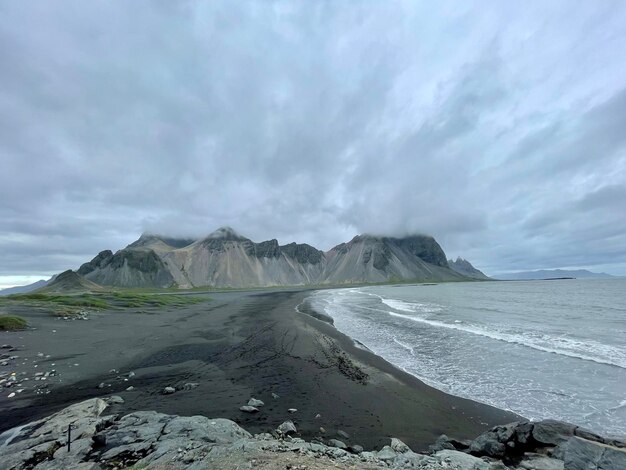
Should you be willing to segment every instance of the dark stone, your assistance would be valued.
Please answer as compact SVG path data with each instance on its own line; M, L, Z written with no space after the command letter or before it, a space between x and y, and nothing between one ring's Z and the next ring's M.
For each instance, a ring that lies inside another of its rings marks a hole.
M349 446L348 445L348 449L351 453L355 454L359 454L363 452L364 451L363 447L359 445L354 444Z
M92 436L93 443L93 447L98 448L105 447L107 442L106 437L106 435L102 434L96 434Z
M523 444L527 444L531 439L533 427L533 424L529 422L523 422L519 423L515 429L515 438L518 443Z
M481 435L477 438L473 440L469 447L470 453L476 456L487 456L496 458L500 458L504 457L506 450L505 444L498 441L497 435L494 431L490 431Z
M347 447L345 443L336 439L330 439L328 442L330 446L345 450L347 449Z
M456 450L455 446L450 442L450 438L447 435L443 434L436 440L434 444L429 446L429 453L435 453L442 450Z
M574 425L554 420L545 420L534 423L532 433L533 438L539 443L547 445L557 445L562 442L566 441L569 437L573 436L576 428Z
M337 433L338 436L345 439L349 439L350 437L348 433L342 430L338 430Z

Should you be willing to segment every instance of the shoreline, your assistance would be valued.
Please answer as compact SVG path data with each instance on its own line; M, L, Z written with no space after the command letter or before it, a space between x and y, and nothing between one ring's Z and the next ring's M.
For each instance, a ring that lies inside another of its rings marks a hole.
M39 329L14 335L10 338L23 337L15 354L20 356L13 368L26 378L36 370L44 372L54 364L59 376L48 378L50 394L34 396L28 391L12 399L0 397L0 414L4 417L0 432L49 414L81 400L111 394L121 395L125 402L120 411L125 413L147 409L184 416L200 415L230 419L251 432L266 432L288 419L294 419L303 438L333 437L340 430L349 433L353 442L368 448L381 448L392 437L400 438L415 450L424 450L443 433L462 439L474 437L492 426L518 420L520 416L481 403L447 394L426 384L365 349L327 322L295 309L312 291L306 289L284 291L213 293L211 302L172 310L105 312L90 315L90 321L62 322L41 314L28 313L30 322ZM238 411L252 396L265 402L259 413L249 414ZM169 386L177 388L175 395L163 395L163 389ZM0 343L10 343L8 334L2 333ZM183 390L187 383L198 384L191 389ZM287 412L289 408L299 409L294 414Z

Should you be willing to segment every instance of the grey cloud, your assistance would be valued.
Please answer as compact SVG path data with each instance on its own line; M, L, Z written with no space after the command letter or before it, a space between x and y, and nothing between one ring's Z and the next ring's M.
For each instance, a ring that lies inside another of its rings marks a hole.
M138 2L72 2L63 5L0 2L0 276L51 273L74 267L104 248L119 249L145 230L180 235L200 235L227 224L255 239L307 242L326 249L361 232L399 235L411 232L433 233L451 256L462 255L489 271L612 263L624 267L623 209L616 202L626 181L626 71L619 51L606 45L625 41L626 8L619 2L582 6L574 12L566 2L521 5L481 2L428 4L372 2L349 6L334 2Z

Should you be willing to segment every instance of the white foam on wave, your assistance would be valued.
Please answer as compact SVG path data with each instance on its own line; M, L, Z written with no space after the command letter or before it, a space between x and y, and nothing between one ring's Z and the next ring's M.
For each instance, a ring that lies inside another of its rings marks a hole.
M414 347L411 346L399 340L394 336L393 338L392 336L392 340L397 344L408 351L409 351L412 356L415 356L415 352Z
M442 311L443 309L440 305L412 302L408 302L396 299L392 299L381 297L379 296L382 302L386 305L396 310L408 312L423 313L433 313Z
M429 325L435 327L442 327L477 335L509 343L517 344L541 351L599 363L626 369L626 353L616 348L598 343L582 342L566 338L544 335L540 338L534 338L528 335L507 333L495 331L464 324L454 324L388 311L390 315ZM593 350L603 351L603 356L592 356L580 349L588 351ZM550 347L543 343L557 344L562 347Z

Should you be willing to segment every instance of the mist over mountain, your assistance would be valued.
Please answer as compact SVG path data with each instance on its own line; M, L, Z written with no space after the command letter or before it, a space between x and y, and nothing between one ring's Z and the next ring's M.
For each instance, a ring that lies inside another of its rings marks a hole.
M175 238L153 234L144 234L136 241L115 253L109 250L102 251L90 261L81 265L77 272L86 279L100 285L126 287L164 287L177 286L183 288L207 286L236 288L302 285L348 284L405 281L446 281L467 279L464 275L450 268L444 252L434 238L426 235L415 235L401 238L360 235L325 252L307 244L294 242L281 246L275 238L257 243L227 227L223 227L204 237L197 239Z

